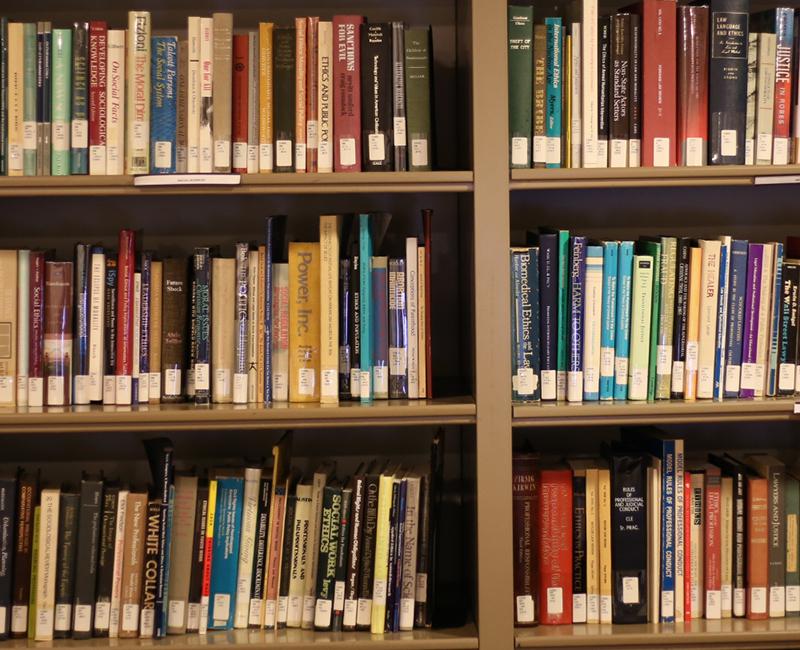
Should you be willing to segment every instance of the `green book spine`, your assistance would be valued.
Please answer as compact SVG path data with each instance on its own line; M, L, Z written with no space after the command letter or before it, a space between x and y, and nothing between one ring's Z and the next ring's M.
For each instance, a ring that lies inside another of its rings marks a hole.
M532 103L533 63L532 51L533 35L533 7L510 5L508 9L508 65L509 87L509 117L510 135L509 150L511 168L530 168L531 162Z
M33 529L33 534L31 548L31 556L32 560L31 565L28 615L28 623L27 627L28 639L32 640L35 638L37 614L37 597L36 599L39 562L38 562L40 538L40 520L41 510L40 506L35 506L34 512Z
M660 295L657 354L656 359L656 376L655 399L669 399L671 388L672 352L677 254L677 239L673 237L661 237L660 282L661 286Z
M72 57L71 158L71 174L88 174L88 37L88 22L76 22L73 26Z
M36 23L24 23L23 28L23 130L24 137L23 142L23 173L27 176L37 175L37 148L36 135L37 129L36 104L37 82L37 36Z
M569 244L569 231L561 229L558 233L558 327L557 350L557 400L562 401L566 399L566 382L568 351L568 340L569 334L568 330L569 308L569 270L570 263Z
M433 161L433 144L431 126L431 27L405 29L405 66L407 129L408 145L410 150L409 171L431 171Z
M654 269L655 263L654 258L649 255L634 255L633 268L631 318L630 353L628 381L628 400L645 401L648 397L649 363L651 336L652 295L655 287L658 283L653 281L657 276Z
M800 540L800 480L796 477L787 474L785 485L786 543L787 547L786 566L786 616L800 616L800 558L798 553Z
M660 300L662 279L660 274L661 260L661 243L654 241L642 241L641 246L642 253L651 257L653 261L652 266L652 291L651 320L649 362L647 388L647 399L652 401L655 397L656 385L657 355L659 336L659 330Z
M52 29L52 109L51 113L52 125L51 171L52 175L70 175L70 137L71 103L72 34L70 29Z

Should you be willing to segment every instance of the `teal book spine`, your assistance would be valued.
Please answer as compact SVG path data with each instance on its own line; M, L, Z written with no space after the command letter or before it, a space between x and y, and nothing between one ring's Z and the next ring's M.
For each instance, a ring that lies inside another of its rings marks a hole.
M647 388L647 400L655 400L657 378L657 358L660 328L659 316L661 304L661 289L664 279L661 273L661 255L662 247L660 241L641 241L643 255L652 256L652 290L650 314L650 347L648 355Z
M545 124L546 146L546 168L561 168L561 124L563 73L562 69L563 51L561 18L549 17L545 20L546 34L546 102L545 107L546 113Z
M569 231L561 229L558 233L558 322L557 361L557 400L562 401L566 400L567 372L567 367L569 343L568 334L569 310L569 270L570 264Z
M361 301L360 308L360 368L360 398L362 402L371 402L373 397L373 388L371 379L372 357L372 330L373 326L372 301L372 240L370 230L370 216L362 213L359 217L359 224L360 290Z
M603 271L602 304L601 347L600 372L600 387L599 396L600 400L612 400L614 396L614 367L616 334L617 290L619 259L619 243L615 241L603 242Z
M72 49L72 87L71 142L71 173L77 175L88 174L88 28L88 22L76 22L73 26Z
M70 29L52 29L52 104L51 117L52 121L51 158L51 172L53 176L70 174L71 89L72 51L72 33Z
M614 395L614 400L627 400L628 372L630 345L631 297L632 274L633 268L633 242L625 241L619 244L617 283L617 307L615 328Z
M36 115L37 81L37 29L35 23L24 23L23 28L23 161L23 173L27 176L33 176L37 174L37 119Z
M780 327L780 317L782 288L783 280L782 275L784 256L784 243L777 242L775 246L773 277L774 282L773 289L772 312L770 338L768 371L767 396L775 396L777 392L778 376L778 350Z
M512 168L531 168L532 105L533 63L533 6L508 5L508 63L509 85L510 164Z
M217 481L217 497L212 554L208 622L208 629L232 629L237 587L243 495L243 477L219 477Z
M178 41L176 36L160 36L152 38L151 87L150 171L153 174L170 174L176 172L177 141L176 143L178 71Z

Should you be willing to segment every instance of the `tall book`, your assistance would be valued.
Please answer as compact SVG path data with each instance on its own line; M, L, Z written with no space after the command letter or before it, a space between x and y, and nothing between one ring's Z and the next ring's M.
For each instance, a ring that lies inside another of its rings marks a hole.
M596 245L589 245L586 249L586 261L583 320L583 376L584 380L583 391L583 399L587 401L599 401L600 389L601 355L602 321L603 250L602 246Z
M508 5L508 52L509 88L509 122L510 126L509 159L512 168L525 168L531 166L532 100L532 94L530 90L533 86L533 6Z
M73 264L69 262L46 262L45 267L44 343L43 358L44 362L45 404L49 406L67 406L71 403L72 345Z
M532 47L533 57L532 80L533 95L532 106L532 153L531 158L533 167L544 167L546 163L546 147L547 141L545 133L546 70L546 28L544 23L533 25L533 43Z
M512 476L514 548L513 552L514 568L514 621L516 625L533 625L536 621L536 600L538 595L537 570L537 561L534 540L536 487L537 483L536 466L536 455L528 453L516 453L513 458Z
M219 173L228 173L231 169L232 62L233 17L232 13L217 12L212 15L213 27L213 82L212 95L213 115L212 124L213 146L213 171Z
M37 60L36 83L37 156L37 175L50 175L51 163L51 105L52 45L52 23L48 21L40 21L37 26ZM5 143L1 142L0 146L5 150ZM5 25L0 29L8 29Z
M650 327L652 315L652 298L654 275L654 264L652 255L634 255L631 289L630 359L628 373L628 400L647 400L648 371L650 360Z
M755 164L772 164L773 144L775 73L775 60L776 38L775 33L761 32L757 34L758 40L757 100L755 118L755 135L756 141Z
M542 469L537 473L538 483L538 502L536 508L538 559L538 587L537 594L540 604L540 624L570 624L572 620L572 610L570 606L572 599L572 475L568 469Z
M307 93L307 32L308 25L306 17L295 17L295 129L295 173L306 173L307 133L306 105Z
M405 57L405 28L402 22L395 21L391 23L392 29L392 58L393 100L393 126L392 130L394 153L394 171L406 171L408 166L407 122L406 114Z
M317 101L318 116L317 127L317 172L322 173L333 172L333 145L334 141L333 126L333 105L335 89L333 82L333 25L331 21L322 20L318 22L317 37L317 72L316 70L318 96Z
M0 331L4 333L6 343L4 354L0 355L0 403L4 406L15 406L17 402L17 373L19 352L17 344L19 322L17 289L19 269L18 264L18 252L14 250L1 250L0 255L0 275L6 280L0 284Z
M274 157L273 146L273 107L273 38L274 24L262 21L259 25L258 38L259 53L258 62L258 113L259 117L258 128L259 134L258 165L260 173L266 173L273 170Z
M97 581L94 618L93 623L93 636L106 637L110 636L111 620L111 604L114 583L115 553L117 542L117 530L119 526L118 515L120 494L121 490L119 484L106 482L104 486L97 563Z
M274 138L275 156L274 171L279 172L289 172L295 170L295 146L296 142L295 121L296 112L295 101L296 67L295 28L275 28L273 34L274 77L273 81L274 93Z
M47 641L53 639L55 604L56 564L57 560L58 532L60 490L56 488L43 489L41 494L40 519L40 531L37 562L37 577L35 595L36 611L35 626L33 632L35 641Z
M333 19L333 85L336 95L333 103L334 161L335 171L361 171L361 139L360 34L364 21L364 17L349 15L335 15Z
M7 176L20 176L24 175L23 151L24 147L24 23L12 22L7 26L6 91L7 106L6 111L7 155Z
M89 174L105 174L107 166L107 109L108 105L107 88L107 58L108 43L107 24L103 21L90 21L89 26L89 44L88 63L89 97L88 113L89 123Z
M130 174L147 174L150 170L150 160L149 156L150 142L151 46L151 30L152 26L150 13L145 11L129 11L128 16L126 79L127 83L126 94L126 113L127 125L125 153L125 171Z
M609 96L610 104L609 167L628 167L630 141L630 111L631 55L631 13L618 13L611 17L610 76Z
M178 73L178 39L173 36L157 36L152 39L152 52L151 75L152 84L150 112L151 116L150 135L150 173L159 174L176 173L177 147L176 133L177 117Z
M582 55L580 72L581 86L581 105L580 109L582 145L581 157L583 166L589 168L599 167L598 156L598 52L598 0L581 0L578 6L580 33L579 41Z
M223 471L217 477L217 498L214 524L211 580L209 598L208 629L229 629L233 626L236 596L237 573L241 535L241 522L243 498L243 479L239 476L229 476Z
M769 523L770 512L769 501L768 478L756 475L748 475L746 493L747 497L746 510L747 515L746 542L746 618L756 620L768 618L769 592L770 588L769 565L770 532Z
M628 391L628 378L630 351L630 336L632 288L634 257L634 247L633 242L620 241L617 280L617 303L614 362L614 399L627 399Z
M211 294L211 317L213 325L211 332L211 366L213 370L213 378L211 386L211 398L213 403L231 403L233 399L233 385L235 342L235 330L233 314L235 313L236 270L234 258L215 258L211 260L212 289Z
M209 173L213 171L214 164L214 147L212 123L214 68L214 24L212 18L202 17L200 21L200 50L199 54L200 76L200 107L198 145L198 171L202 173Z
M235 173L247 173L248 153L248 129L249 107L249 34L235 34L233 38L232 55L233 59L232 66L233 70L232 77L232 162L231 171Z
M72 31L68 29L52 29L52 78L51 85L52 105L51 114L52 122L51 175L69 175L70 171L71 92L72 48ZM13 175L15 159L9 138L9 174ZM11 125L13 103L9 102L9 124ZM9 41L13 26L9 25Z
M305 111L306 123L304 128L306 144L306 171L313 173L318 172L318 158L319 94L318 88L319 84L318 68L319 28L319 17L306 17L306 33L305 76L306 82Z
M559 340L558 329L558 292L559 288L558 269L558 237L556 233L540 233L538 238L539 242L539 267L538 271L539 281L540 317L540 338L541 368L540 379L542 400L551 401L557 399L557 349Z
M600 400L613 400L615 376L614 368L615 356L617 303L619 259L620 243L615 241L608 241L603 243L603 271L602 304L601 347L599 393Z
M89 126L88 119L89 110L88 93L88 60L89 22L74 22L72 30L72 69L71 144L70 167L72 174L88 174L89 169L88 160Z
M126 108L125 87L125 58L126 45L125 30L108 30L106 91L107 99L106 174L111 175L123 175L125 164L125 147L126 129L125 112Z
M584 296L586 265L586 238L581 236L575 236L570 239L571 253L569 279L569 294L570 298L569 311L569 359L567 377L567 400L571 402L581 402L583 395L583 346L584 342L583 321Z
M72 630L73 618L73 603L75 591L76 563L80 505L80 493L63 491L59 495L58 541L57 562L57 575L55 589L55 610L53 626L53 633L55 638L67 638ZM32 585L31 589L35 593L36 586Z
M714 382L714 361L716 346L716 328L718 317L718 300L720 276L720 264L721 242L717 240L700 240L700 247L702 255L701 268L701 290L699 298L699 323L697 397L701 399L709 399L713 397Z
M598 108L597 145L598 143L596 162L598 167L608 167L609 122L610 118L609 102L610 98L611 36L611 16L603 16L598 19L598 72L597 89L598 97L597 102Z
M187 628L187 616L189 612L191 574L193 567L198 494L198 477L179 473L174 480L174 509L172 531L169 554L169 569L167 634L183 634Z
M94 615L97 573L97 561L102 510L103 482L99 477L84 475L81 481L79 523L77 541L77 559L75 567L75 590L72 614L72 624L73 638L80 639L91 638Z
M392 170L394 166L394 158L392 138L392 27L390 23L368 23L361 26L361 41L360 46L362 99L361 103L362 155L363 167L365 171L379 171Z
M678 11L678 61L677 79L678 123L677 127L678 147L678 157L677 162L679 166L704 166L707 162L708 140L708 70L708 45L709 11L708 6L679 6Z
M250 608L251 583L256 542L260 487L262 472L261 468L254 464L248 464L244 470L244 479L243 498L241 511L241 530L240 547L238 559L237 580L233 627L239 629L248 627Z
M314 315L320 309L320 251L318 243L289 243L289 345L289 399L293 402L319 401L320 389L319 375L320 369L320 319Z
M430 171L433 167L434 162L432 106L432 44L431 27L407 28L404 35L405 47L405 76L407 141L409 149L409 171Z
M37 175L37 63L37 23L24 23L23 28L23 163L23 171L25 175Z
M339 223L340 219L338 215L322 215L319 222L320 236L320 335L320 378L321 382L320 401L324 403L338 403L339 375L339 256L340 245L339 238Z
M564 70L563 62L564 47L563 42L561 18L555 17L545 18L546 28L547 59L546 64L546 103L545 128L547 140L546 166L550 168L557 168L562 166L561 150L562 114L562 98Z

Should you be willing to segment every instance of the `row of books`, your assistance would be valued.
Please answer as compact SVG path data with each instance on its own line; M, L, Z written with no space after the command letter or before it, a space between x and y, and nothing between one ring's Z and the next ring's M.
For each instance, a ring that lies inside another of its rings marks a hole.
M580 0L574 12L534 20L533 7L516 5L508 7L509 100L510 130L509 154L511 167L581 168L695 166L729 164L782 165L800 161L800 104L797 99L800 28L794 8L781 7L749 15L750 0L717 0L680 6L675 0L645 0L609 16L598 16L598 0Z
M211 17L188 17L187 39L163 35L154 36L150 12L130 11L127 30L110 28L101 20L75 22L70 29L53 28L50 22L27 23L0 21L0 79L5 103L0 115L0 174L19 175L322 172L431 170L434 159L431 113L432 95L432 43L430 27L406 28L402 22L367 24L362 16L338 15L328 22L317 17L296 18L290 27L262 21L257 30L235 33L232 13L216 13Z
M417 471L389 462L362 463L350 477L337 480L335 463L327 461L305 476L291 466L291 432L274 446L272 467L259 463L189 472L175 472L173 443L164 438L145 440L154 484L148 490L84 472L79 489L43 483L38 472L22 472L0 480L0 515L8 534L0 537L0 638L25 637L38 641L72 637L149 638L191 632L203 634L210 630L298 628L324 630L369 630L374 634L431 626L428 596L434 584L432 554L442 462L440 436L432 442L432 465Z
M706 399L748 398L794 394L798 388L798 285L800 281L800 240L790 236L786 242L753 243L728 236L699 240L671 237L643 237L636 241L595 241L563 231L545 229L529 235L530 246L511 249L512 317L512 392L515 400L566 400L570 402L603 400Z
M515 622L519 625L589 623L668 623L737 617L760 619L800 616L800 574L796 560L800 548L796 523L800 517L800 474L770 454L754 453L738 459L728 454L711 454L695 461L687 457L683 440L651 429L623 431L622 441L605 446L602 458L573 458L561 463L542 462L534 452L515 453L513 464L513 509Z
M237 243L235 257L221 257L217 248L195 247L191 261L179 256L158 260L150 250L137 253L137 235L131 230L120 231L118 252L78 243L74 262L51 261L48 251L0 250L0 317L6 345L0 363L0 404L35 407L98 403L121 405L185 401L241 404L278 401L335 403L341 399L431 398L430 210L423 214L424 247L415 236L383 242L391 214L322 215L319 242L291 242L285 255L285 216L267 217L264 244L253 250L248 242ZM398 257L376 255L383 247Z

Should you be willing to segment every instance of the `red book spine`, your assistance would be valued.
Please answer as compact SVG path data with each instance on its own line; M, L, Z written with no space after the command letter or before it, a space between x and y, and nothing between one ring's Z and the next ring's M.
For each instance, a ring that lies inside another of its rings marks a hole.
M708 468L706 472L705 481L705 502L704 555L705 619L721 619L721 479L719 471Z
M107 124L106 68L107 58L107 25L105 21L91 21L89 27L89 130L90 164L94 169L96 173L105 173ZM101 146L102 150L96 148Z
M233 157L232 172L242 174L247 172L248 130L248 87L249 65L249 39L247 34L233 35L233 66L232 89L232 125Z
M759 477L748 477L747 494L746 561L746 618L751 619L768 619L768 518L767 479Z
M708 21L709 9L705 6L681 6L678 10L678 135L678 166L704 166L707 161L708 122Z
M131 230L121 230L119 238L118 268L117 309L117 343L116 376L127 378L126 385L122 386L123 397L126 401L120 402L120 385L118 379L117 404L129 404L131 395L131 378L133 370L133 318L135 255L135 233Z
M675 166L677 145L676 120L676 63L677 57L676 0L642 0L643 46L642 72L643 122L642 166Z
M31 251L30 256L30 315L29 338L29 379L43 378L44 311L45 261L45 254L41 251ZM33 406L40 406L43 395L39 394L39 404L29 404Z
M425 275L424 279L427 304L425 306L425 317L426 339L424 343L426 347L426 378L427 398L432 400L433 396L432 345L432 319L431 310L432 306L431 287L431 223L433 211L430 209L423 209L423 224L425 256Z
M364 21L362 16L340 15L333 18L334 60L333 64L334 112L334 159L336 172L361 171L360 76L360 28Z
M538 546L540 550L538 561L539 585L539 623L544 624L572 624L572 474L568 469L562 470L541 470L539 477L539 493L537 509L538 529Z
M306 158L306 168L309 173L316 173L318 169L318 138L317 134L318 126L318 70L317 66L318 50L318 31L319 17L307 17L307 30L306 45L307 49L306 62L306 81L307 85L306 100L306 145L307 149Z
M792 39L789 35L792 28L793 14L789 8L775 9L776 16L775 20L776 42L775 75L773 129L773 164L788 164L789 140L791 136L792 84Z
M685 471L684 476L684 540L684 621L689 622L692 618L691 595L691 586L692 582L691 569L691 509L690 505L692 500L691 474Z

